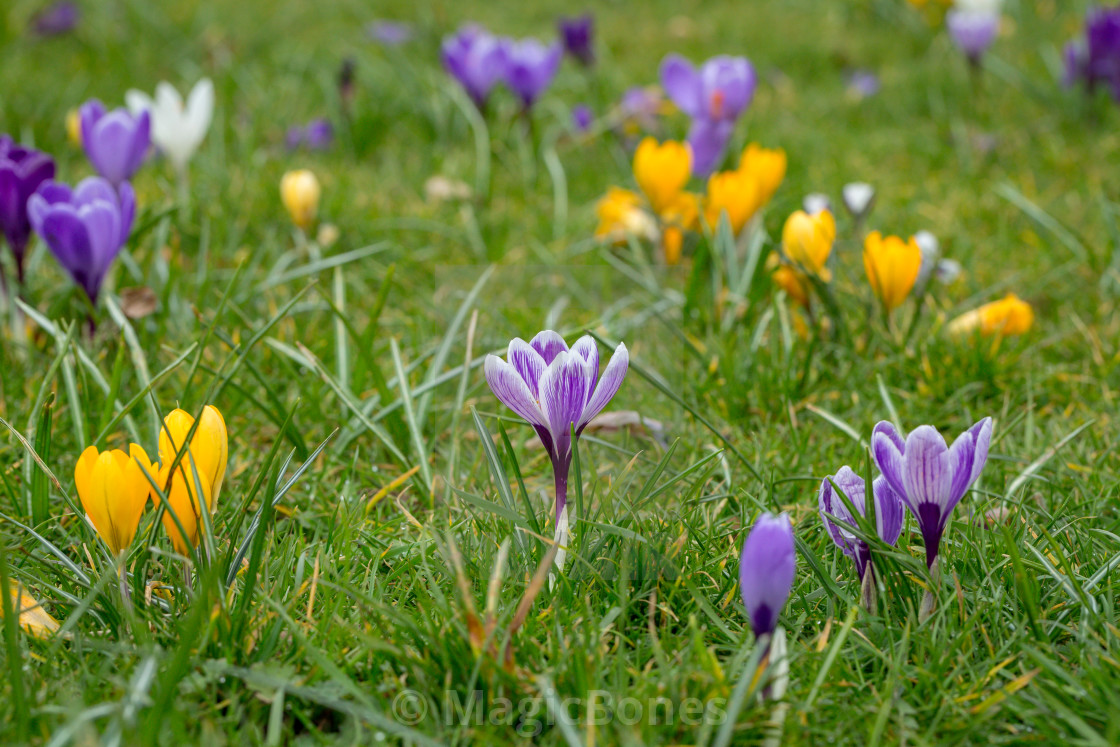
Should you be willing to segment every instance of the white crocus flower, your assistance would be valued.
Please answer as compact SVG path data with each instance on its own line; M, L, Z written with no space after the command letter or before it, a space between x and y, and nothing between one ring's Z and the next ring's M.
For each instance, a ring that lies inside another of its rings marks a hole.
M125 96L128 107L134 114L144 110L150 112L152 140L180 173L185 172L188 162L205 137L211 123L214 106L214 88L210 79L204 77L192 88L185 105L179 92L169 83L163 81L157 86L154 100L146 94L137 90L129 90Z

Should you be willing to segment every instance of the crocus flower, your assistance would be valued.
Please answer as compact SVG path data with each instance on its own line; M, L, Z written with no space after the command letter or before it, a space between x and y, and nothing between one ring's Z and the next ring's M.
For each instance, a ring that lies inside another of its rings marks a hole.
M891 489L898 494L916 519L925 543L927 567L931 567L938 556L940 541L952 511L979 476L987 460L992 430L992 418L984 418L962 434L949 446L934 427L927 425L918 426L904 439L889 422L882 421L874 427L870 448L875 461Z
M864 265L872 290L881 301L888 312L900 305L909 294L917 279L922 259L921 250L912 236L907 242L896 236L883 237L878 231L874 231L865 238L863 255Z
M841 490L861 516L866 516L866 482L845 464L836 474L823 479L818 496L818 503L820 514L832 540L856 565L859 577L862 581L870 560L870 549L866 542L855 535L847 528L859 526L857 521L837 494L833 484ZM894 545L901 533L905 510L903 503L881 475L871 484L875 506L875 523L877 534L888 545Z
M782 238L782 249L785 256L799 271L817 276L824 282L831 280L831 274L826 266L836 235L835 221L831 212L824 210L812 215L802 211L796 211L790 215L783 227Z
M641 196L632 191L616 187L610 187L606 195L596 203L596 212L599 222L594 236L616 243L625 243L630 236L651 240L657 237L657 224L653 217L641 207L642 203Z
M987 304L959 316L948 324L948 333L957 335L970 333L978 330L984 336L1008 336L1025 334L1033 326L1034 314L1031 306L1013 293L1010 293L1002 299Z
M163 524L177 552L186 556L197 543L203 504L212 514L217 503L225 476L228 460L228 435L224 418L216 408L208 404L203 410L199 423L188 445L187 436L195 421L192 415L178 408L165 417L159 436L159 455L161 463L157 483L164 491L171 509L183 527L185 538L169 512L163 514ZM170 469L178 457L180 462L173 476ZM179 459L179 453L185 450L183 456ZM158 495L153 495L154 500L159 501Z
M777 626L778 617L791 592L796 566L796 559L793 533L789 516L785 513L775 516L769 513L763 513L750 529L742 548L739 573L741 595L755 637L772 634Z
M185 172L188 162L203 141L211 124L215 96L213 84L209 78L202 78L193 87L185 104L177 89L166 81L157 85L154 99L143 92L133 89L126 92L125 98L130 111L136 116L146 113L151 117L151 139L179 173Z
M313 172L304 169L287 172L283 175L280 186L282 202L297 227L306 231L316 219L321 193L321 188L319 182Z
M573 126L576 132L583 133L590 129L594 116L590 108L586 105L580 104L572 108L572 120Z
M27 208L32 227L47 245L58 261L84 291L92 303L96 305L101 286L110 267L128 239L135 214L135 195L130 184L124 181L117 188L101 177L89 177L72 189L64 183L48 180L29 198Z
M391 47L403 45L413 38L414 34L411 24L403 22L388 20L376 20L367 24L366 29L367 36L372 40L384 46Z
M916 232L913 237L921 252L921 265L915 286L919 293L926 288L931 277L933 276L940 258L940 242L932 232L923 229Z
M0 230L15 258L19 282L23 282L23 259L31 233L27 204L30 198L43 182L55 177L55 164L50 156L34 149L16 145L8 135L0 135Z
M804 197L802 203L804 211L811 215L815 215L822 212L832 212L831 201L828 195L821 193L810 193Z
M76 3L69 0L59 0L36 14L32 20L32 28L37 35L45 37L67 34L75 28L81 17L80 9Z
M842 189L842 200L849 213L857 222L861 222L869 213L872 207L875 195L875 191L872 185L862 182L854 182L845 185Z
M1113 7L1101 7L1091 10L1086 17L1086 31L1083 39L1070 42L1065 49L1066 83L1070 85L1081 80L1091 92L1100 85L1108 86L1114 98L1120 102L1120 5Z
M151 124L149 112L143 111L134 115L122 107L107 113L101 102L95 99L84 103L79 111L82 144L89 159L99 174L115 186L129 180L145 160L151 141Z
M570 349L559 333L544 329L528 343L517 337L509 343L506 360L494 355L487 355L484 366L486 380L497 398L533 426L549 455L553 466L555 485L555 511L558 523L566 504L568 475L572 456L572 428L577 440L589 422L608 404L620 387L628 368L628 352L625 344L619 343L599 378L599 353L597 344L591 336L583 336Z
M305 144L309 150L325 150L330 146L333 140L334 132L331 122L323 117L313 120L304 127L296 125L289 128L286 134L286 145L289 150L294 150Z
M691 150L687 145L674 141L667 141L660 144L652 137L646 137L639 145L634 155L633 168L635 178L641 190L646 196L655 212L660 214L665 211L677 201L681 192L688 181L691 171Z
M48 613L39 601L31 595L23 584L10 578L9 597L13 611L16 612L19 626L28 634L40 639L49 639L60 629L60 623ZM3 620L3 606L0 604L0 620Z
M771 273L771 279L778 286L797 304L807 308L810 302L809 291L806 281L803 275L787 265L778 264Z
M771 200L784 178L787 168L787 157L785 151L781 149L767 149L752 141L743 151L741 155L738 170L750 174L758 189L761 204L765 205Z
M459 82L477 106L483 108L492 88L505 77L509 54L509 42L494 36L477 25L467 25L458 30L454 35L445 38L441 47L441 58L444 69Z
M115 556L130 547L151 492L148 476L157 481L158 476L143 448L132 443L127 454L119 449L101 452L93 445L82 452L75 467L75 483L79 498L89 520Z
M762 202L760 189L756 180L751 173L739 170L714 173L709 177L704 204L705 220L711 231L717 230L721 214L726 214L733 235L737 236L761 206Z
M873 96L879 92L881 86L879 78L874 72L867 70L854 70L849 73L847 80L848 90L858 98L865 98Z
M558 31L565 52L586 67L594 63L593 39L594 23L591 13L586 13L580 16L571 18L563 17L558 20Z
M1000 22L999 0L958 0L954 8L946 14L945 23L952 40L973 66L978 66L983 55L995 40Z
M558 69L563 50L559 44L546 45L536 39L526 38L509 44L504 74L504 79L507 85L519 99L525 109L530 108L551 83Z
M694 151L693 170L697 175L706 176L716 167L730 137L737 119L750 103L756 86L756 75L749 61L742 57L720 56L707 60L698 71L687 59L671 53L662 61L660 72L661 82L668 96L681 110L693 119L688 140Z

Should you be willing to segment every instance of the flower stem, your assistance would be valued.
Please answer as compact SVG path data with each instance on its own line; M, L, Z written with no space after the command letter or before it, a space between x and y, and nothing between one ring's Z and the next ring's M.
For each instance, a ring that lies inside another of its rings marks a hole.
M558 465L554 465L555 499L554 503L555 511L555 517L558 524L561 515L566 505L567 499L569 463L563 463Z

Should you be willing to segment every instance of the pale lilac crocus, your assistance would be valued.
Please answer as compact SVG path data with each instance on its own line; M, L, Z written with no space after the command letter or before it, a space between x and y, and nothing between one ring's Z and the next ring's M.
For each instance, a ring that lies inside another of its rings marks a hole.
M57 36L71 32L80 21L81 13L78 5L70 0L59 0L34 15L32 19L32 28L37 35L45 37Z
M414 33L412 26L405 22L381 19L373 21L367 24L366 29L367 36L373 41L387 47L393 47L402 45L412 40Z
M543 330L527 343L517 337L509 343L506 360L494 355L487 355L484 365L485 378L497 398L524 419L534 428L547 451L553 466L555 490L555 512L558 523L566 505L568 476L573 452L572 428L577 440L587 425L609 402L617 392L628 370L628 352L625 344L619 343L599 378L599 352L597 344L591 336L582 336L570 349L561 335L551 330Z
M114 185L120 185L131 178L146 158L151 142L151 122L149 112L145 110L133 115L124 107L108 112L99 100L94 99L83 104L79 111L81 140L87 156L94 167L101 176Z
M42 183L55 177L55 163L49 155L32 148L16 145L9 136L0 134L0 232L6 240L15 260L19 285L23 284L23 261L32 230L28 215L27 202Z
M795 574L796 560L793 531L788 514L784 513L776 516L764 512L752 526L744 542L740 559L739 575L741 596L748 615L749 622L756 637L771 635L776 628L779 615L791 592Z
M693 173L704 177L717 166L733 130L736 121L749 105L753 97L757 82L755 70L745 57L719 56L709 59L698 69L680 55L670 54L663 60L660 70L661 83L670 99L686 114L693 119L688 140L693 149Z
M995 40L1000 22L1000 0L958 0L954 7L946 13L945 21L949 34L954 43L965 55L971 65L978 66L983 55Z
M44 183L28 201L28 214L35 232L42 238L58 261L84 291L92 304L96 305L104 278L129 236L135 214L135 194L127 181L116 187L101 177L89 177L72 189L68 185L51 180Z
M563 50L559 44L555 43L547 45L536 39L528 38L509 43L504 79L508 87L519 99L524 109L529 109L550 85L559 67Z
M885 421L878 423L873 430L871 449L875 461L891 489L899 495L917 521L925 543L927 567L932 567L939 554L939 544L952 511L979 476L987 460L992 431L992 419L988 416L963 433L949 447L937 430L929 425L918 426L904 440L893 425Z
M818 506L821 517L833 541L843 553L854 561L859 578L863 579L870 562L870 549L867 543L848 529L859 524L835 489L839 487L860 516L866 516L866 485L864 479L845 464L835 475L830 475L823 480L818 495ZM905 512L904 504L881 475L872 482L872 493L875 506L875 525L878 536L885 544L893 546L900 535Z
M441 47L441 59L445 70L458 81L479 109L484 107L491 91L505 76L508 62L510 41L496 37L477 25L468 25L461 28L453 35L445 38Z

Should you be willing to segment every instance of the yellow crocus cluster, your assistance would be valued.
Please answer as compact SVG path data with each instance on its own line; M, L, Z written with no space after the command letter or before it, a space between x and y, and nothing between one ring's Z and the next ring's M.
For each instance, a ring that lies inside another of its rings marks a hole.
M787 166L786 153L780 149L766 149L752 142L742 153L738 168L728 171L715 173L709 177L707 191L704 202L704 218L709 228L714 231L717 227L721 215L726 212L733 234L738 235L755 214L770 201L784 178Z
M1011 336L1024 334L1033 327L1034 315L1032 307L1012 292L1002 299L984 305L959 316L948 325L948 331L952 334L964 334L977 331L986 336Z
M228 436L224 420L217 408L207 405L188 447L186 437L194 423L194 417L178 408L166 417L159 436L159 457L162 464L153 464L141 446L132 443L127 454L120 450L99 451L95 446L88 447L80 456L75 467L75 483L79 498L89 520L114 555L119 555L131 546L146 504L150 500L158 504L160 495L152 486L165 490L170 505L187 535L185 542L169 512L165 512L163 519L164 526L178 553L188 554L197 541L202 503L212 512L223 482L228 458ZM169 473L180 452L185 450L173 477Z
M863 255L863 262L870 286L885 308L889 312L901 305L912 289L918 277L922 260L920 247L914 237L906 240L896 236L882 236L879 231L873 231L865 239Z
M321 195L321 188L318 180L312 171L303 169L286 172L283 176L280 185L281 199L293 222L299 228L305 231L309 229L316 219Z

